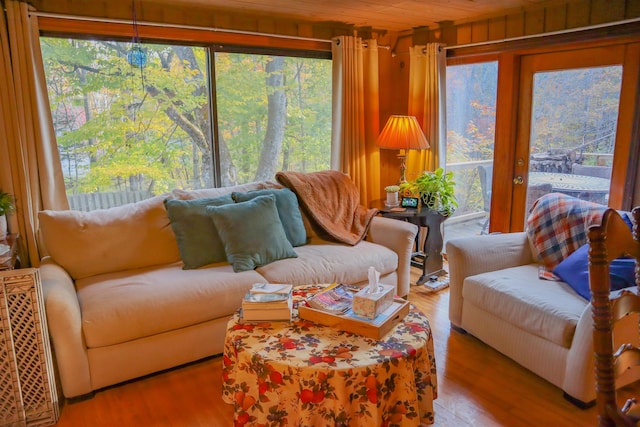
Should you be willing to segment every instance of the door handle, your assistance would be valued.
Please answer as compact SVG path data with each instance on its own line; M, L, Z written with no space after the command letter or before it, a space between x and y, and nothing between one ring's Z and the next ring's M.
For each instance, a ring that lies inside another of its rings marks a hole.
M524 182L524 180L522 176L517 176L513 179L513 183L517 185L522 185Z

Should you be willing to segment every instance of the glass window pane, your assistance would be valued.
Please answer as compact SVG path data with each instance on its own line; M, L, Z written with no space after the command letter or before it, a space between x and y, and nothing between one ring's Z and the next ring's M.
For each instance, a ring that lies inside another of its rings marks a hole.
M331 133L331 60L218 52L215 57L218 137L219 141L222 186L226 186L274 178L276 172L280 170L311 172L330 168Z
M163 193L176 187L187 188L209 187L213 184L211 153L211 126L208 81L207 52L205 48L176 45L138 44L113 41L81 40L43 37L41 43L51 107L67 192L72 208L87 210L118 205Z
M608 200L615 142L622 73L622 65L535 73L534 75L530 143L531 154L528 187L528 208L540 196L551 191L564 193L581 199L606 205Z
M497 61L448 66L446 80L447 147L446 158L446 169L453 172L456 185L456 196L459 206L452 218L445 222L445 239L488 232L494 150L497 88Z

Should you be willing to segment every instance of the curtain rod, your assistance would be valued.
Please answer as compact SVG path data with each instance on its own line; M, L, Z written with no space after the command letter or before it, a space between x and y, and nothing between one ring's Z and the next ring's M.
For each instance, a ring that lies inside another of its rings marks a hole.
M567 34L577 33L577 32L610 27L632 23L640 22L640 18L629 19L601 24L598 24L570 29L561 30L537 34L507 38L496 40L466 44L462 45L446 46L444 47L445 51L463 48L476 47L494 44L505 43L522 40L526 40L536 38Z
M247 31L242 30L224 29L213 27L194 26L179 24L161 23L145 21L135 21L135 24L142 26L147 26L165 28L171 28L206 31L235 34L277 38L318 42L327 43L331 43L331 40L305 37ZM73 15L41 12L34 11L29 13L32 16L65 19L83 21L122 24L133 25L134 21L127 19L117 19L98 17L86 17Z

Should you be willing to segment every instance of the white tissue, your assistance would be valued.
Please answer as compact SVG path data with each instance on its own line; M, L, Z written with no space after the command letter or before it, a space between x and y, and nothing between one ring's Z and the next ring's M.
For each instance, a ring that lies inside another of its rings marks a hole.
M369 289L369 293L374 293L378 292L379 286L379 282L380 272L379 272L372 266L370 266L368 270Z

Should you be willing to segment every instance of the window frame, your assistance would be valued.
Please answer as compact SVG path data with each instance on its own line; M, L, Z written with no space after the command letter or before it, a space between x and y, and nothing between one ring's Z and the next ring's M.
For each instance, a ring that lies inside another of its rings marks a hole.
M218 127L215 57L216 52L296 57L315 59L332 59L331 41L293 36L289 37L228 30L212 30L207 28L180 26L165 24L137 23L85 18L38 16L38 23L41 37L72 38L78 39L107 40L122 42L130 42L134 39L139 43L176 44L207 49L209 78L211 142L212 162L212 185L219 188L222 184Z

